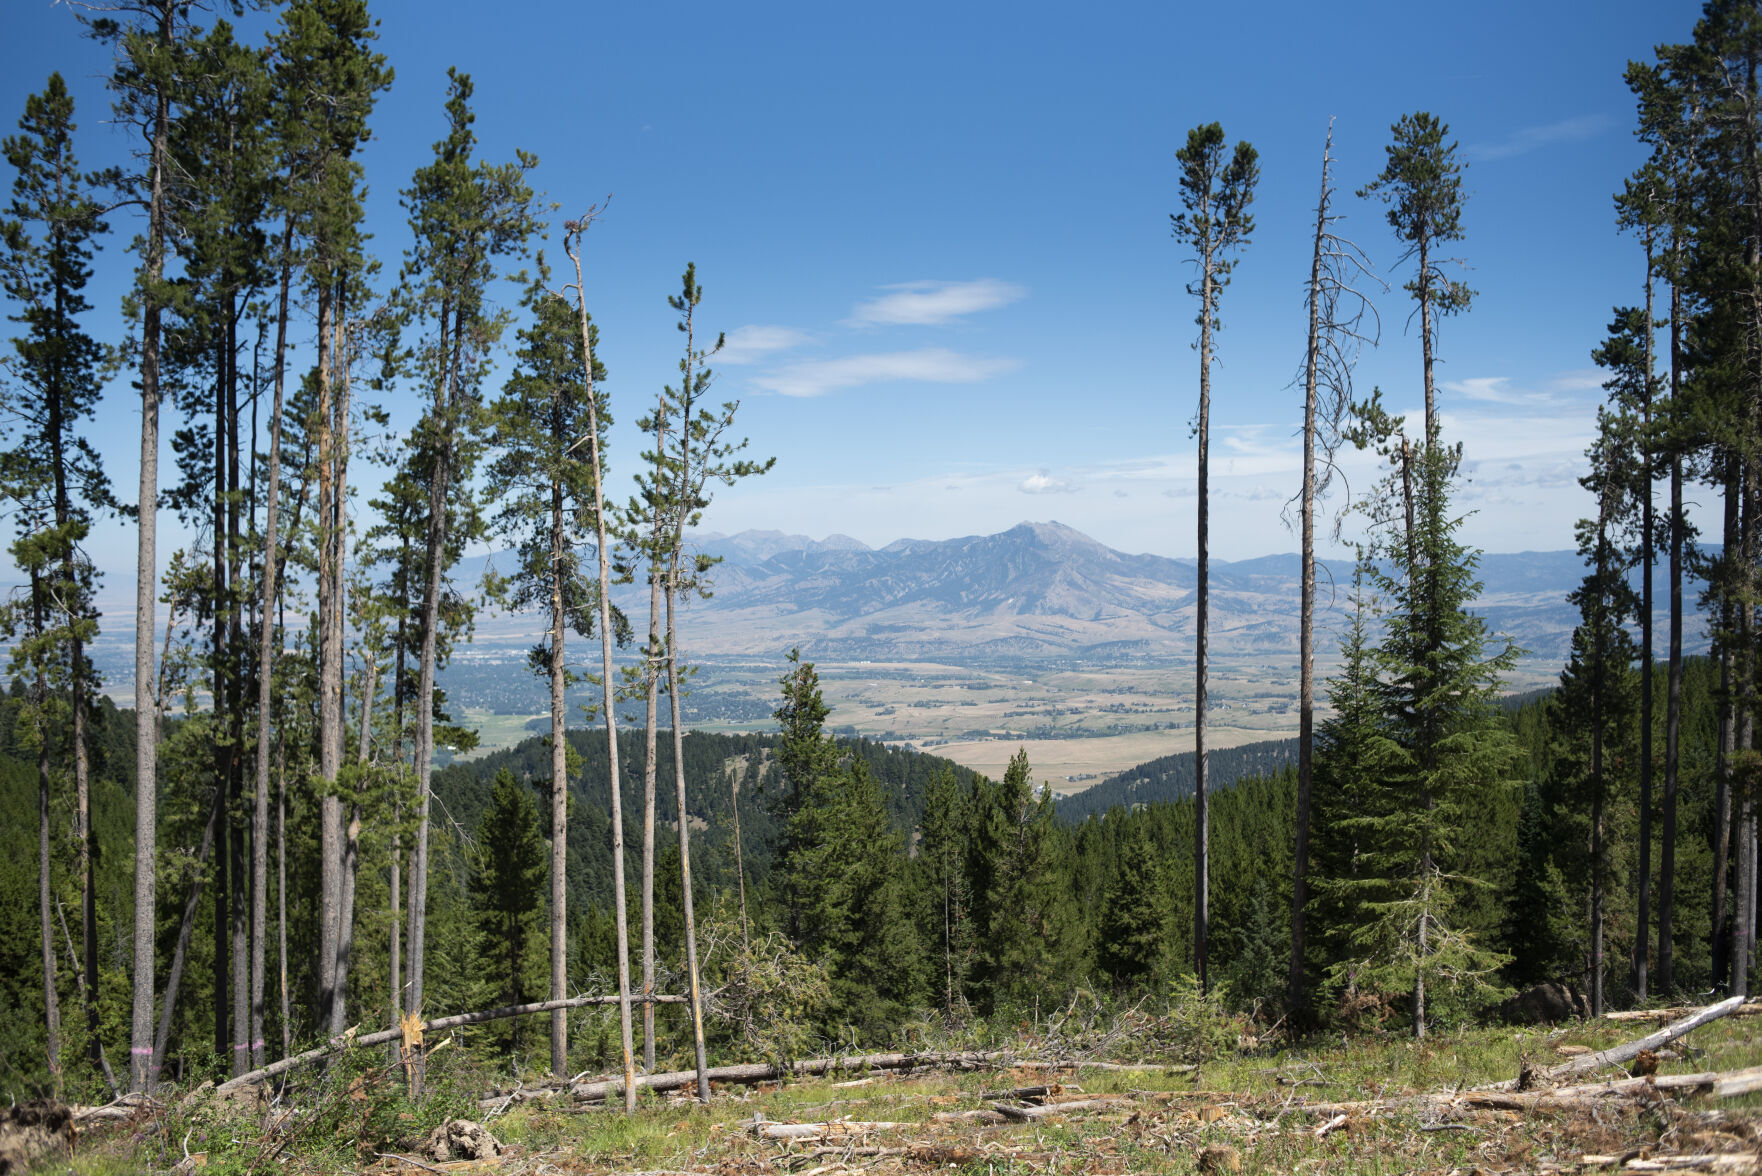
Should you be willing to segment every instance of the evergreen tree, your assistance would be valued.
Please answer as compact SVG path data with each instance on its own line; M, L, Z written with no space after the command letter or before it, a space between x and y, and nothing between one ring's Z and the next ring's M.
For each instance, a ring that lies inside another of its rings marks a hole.
M1128 820L1099 915L1098 965L1119 986L1147 981L1160 973L1166 963L1170 911L1168 907L1167 884L1160 857L1151 841L1146 820Z
M482 425L476 394L487 365L481 361L498 337L507 319L488 299L489 286L503 257L522 254L537 225L534 195L524 176L537 162L523 151L514 163L498 165L471 161L476 142L470 103L473 87L469 76L450 69L446 137L436 143L434 162L419 169L403 197L416 241L402 268L409 315L433 329L417 348L417 368L433 395L411 451L423 461L428 492L414 762L418 786L416 839L411 865L408 987L410 1008L420 1011L423 997L429 788L434 744L434 691L444 574L461 522L451 511L454 486L468 483L478 452Z
M479 849L473 867L470 887L486 970L493 978L493 998L497 1004L519 1005L532 1000L544 936L542 920L547 851L540 833L538 811L530 791L505 767L495 777L489 806L478 828ZM517 1051L521 1042L519 1017L509 1022L509 1048Z
M1074 965L1083 955L1080 921L1065 876L1061 839L1055 821L1050 789L1034 790L1025 749L1012 757L1001 782L976 781L974 795L976 894L984 894L979 916L979 966L976 970L982 1011L1017 1008L1040 997L1056 1002L1076 978Z
M1514 749L1491 711L1500 676L1514 665L1519 651L1511 642L1489 653L1485 622L1466 609L1482 587L1474 575L1479 556L1456 538L1462 520L1448 513L1454 453L1435 442L1420 450L1417 529L1384 553L1391 558L1371 569L1377 592L1391 604L1373 663L1377 670L1372 691L1385 727L1376 739L1376 754L1384 767L1374 784L1383 794L1371 813L1358 819L1364 873L1359 884L1361 907L1368 921L1351 932L1367 981L1387 991L1410 991L1414 1036L1426 1034L1428 986L1441 984L1461 996L1472 997L1502 961L1452 918L1465 888L1486 883L1474 875L1470 842L1474 825L1511 784L1508 775Z
M19 426L16 447L0 457L0 487L18 510L14 564L29 577L29 594L6 610L6 626L14 640L14 674L36 683L29 712L36 742L39 795L39 919L51 1063L58 1067L54 929L50 919L50 756L58 751L52 732L65 725L76 793L74 838L78 846L82 951L74 962L82 976L81 999L89 1034L87 1056L102 1064L100 1039L91 1030L98 998L95 851L91 822L88 714L95 675L85 651L98 629L92 598L95 574L82 549L93 509L110 505L109 488L95 451L76 431L96 407L109 358L85 330L80 320L91 308L84 294L98 237L107 229L73 152L73 102L59 73L51 74L43 92L28 98L18 134L0 145L15 174L11 197L0 225L0 285L26 332L12 340L17 362L8 367L21 384L0 402Z
M516 566L501 595L512 608L545 606L550 614L544 642L532 651L531 667L549 680L551 730L551 973L550 1000L567 996L566 900L568 783L565 691L573 676L567 668L565 642L570 629L584 637L593 635L592 587L580 569L579 547L593 520L593 471L579 444L588 426L584 400L588 387L571 308L547 292L548 273L541 256L538 274L526 301L534 316L532 325L521 331L516 370L494 407L494 443L499 451L488 469L488 499L499 504L495 519L499 532L516 540ZM559 1076L567 1071L565 1010L558 1009L551 1018L551 1070ZM602 437L610 421L602 403L593 423ZM607 377L602 366L591 383L597 389Z
M1229 255L1249 243L1255 225L1248 211L1259 176L1258 154L1248 142L1239 140L1227 164L1224 158L1225 134L1216 122L1191 129L1186 145L1176 153L1181 166L1181 193L1186 212L1171 215L1172 235L1193 247L1199 278L1187 291L1199 298L1200 396L1196 420L1198 488L1195 719L1196 812L1194 964L1201 992L1205 989L1209 870L1206 749L1208 645L1209 475L1209 425L1213 339L1221 291L1228 285L1235 260Z

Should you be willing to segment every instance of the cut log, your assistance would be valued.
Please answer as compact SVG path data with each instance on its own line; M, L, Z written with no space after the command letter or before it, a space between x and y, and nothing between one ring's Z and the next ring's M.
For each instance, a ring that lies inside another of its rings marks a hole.
M1014 1056L1004 1051L979 1052L870 1054L802 1060L782 1067L766 1063L753 1063L710 1068L707 1072L708 1081L750 1084L850 1070L970 1069L1012 1061ZM571 1093L578 1102L598 1101L623 1092L623 1082L616 1077L572 1084ZM663 1091L694 1083L697 1075L695 1070L637 1076L635 1088Z
M1314 1115L1333 1115L1424 1106L1455 1107L1473 1110L1505 1110L1528 1111L1558 1109L1589 1105L1606 1098L1656 1091L1707 1094L1717 1098L1732 1097L1762 1089L1762 1066L1731 1071L1652 1076L1531 1091L1486 1090L1417 1094L1384 1099L1302 1104L1292 1108Z
M993 1103L992 1110L1016 1122L1028 1122L1073 1112L1112 1109L1130 1105L1131 1100L1118 1097L1108 1097L1038 1106L1020 1107L1001 1102Z
M1622 1022L1629 1021L1673 1021L1693 1014L1707 1006L1680 1006L1668 1008L1616 1011L1603 1014L1603 1019ZM1727 1015L1737 1017L1762 1016L1762 1001L1748 1001Z
M216 1094L224 1094L234 1089L271 1078L353 1046L373 1046L400 1040L406 1031L401 1027L360 1035L357 1026L331 1038L322 1045L233 1078L215 1088ZM422 1022L422 1031L426 1033L495 1020L556 1010L618 1003L618 996L587 996L498 1008L437 1018ZM632 1001L653 1001L657 1003L686 1003L683 995L631 996Z
M915 1125L895 1122L867 1122L843 1120L835 1120L830 1122L794 1124L760 1122L752 1124L749 1131L762 1138L801 1141L812 1141L854 1138L871 1132L907 1128Z

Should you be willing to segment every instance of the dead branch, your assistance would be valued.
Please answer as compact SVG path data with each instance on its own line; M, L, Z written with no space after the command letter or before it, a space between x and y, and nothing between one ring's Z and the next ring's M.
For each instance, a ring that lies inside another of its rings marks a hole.
M1669 1024L1649 1036L1610 1049L1576 1058L1544 1071L1542 1078L1551 1082L1571 1075L1622 1063L1634 1059L1642 1050L1654 1050L1703 1025L1731 1014L1744 1003L1743 997L1736 996L1696 1011ZM1514 1083L1501 1085L1502 1089Z

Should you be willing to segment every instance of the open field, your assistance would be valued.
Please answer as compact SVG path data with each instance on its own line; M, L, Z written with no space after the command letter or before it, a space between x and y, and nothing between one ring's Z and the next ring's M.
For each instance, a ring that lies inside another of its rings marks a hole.
M524 1102L488 1094L518 1088L481 1070L475 1056L456 1049L430 1065L435 1093L411 1103L378 1058L366 1072L350 1064L286 1097L306 1113L262 1109L251 1100L161 1110L88 1135L52 1170L77 1176L171 1168L184 1151L180 1172L233 1173L268 1169L300 1176L322 1172L558 1174L642 1173L675 1176L765 1176L956 1171L966 1176L1123 1176L1127 1173L1480 1173L1659 1171L1756 1173L1762 1137L1762 1075L1673 1085L1672 1075L1734 1073L1762 1062L1755 1018L1730 1018L1702 1027L1660 1055L1654 1082L1608 1083L1628 1076L1613 1066L1519 1092L1468 1093L1513 1078L1525 1062L1540 1068L1644 1035L1654 1026L1605 1020L1528 1029L1489 1027L1442 1033L1423 1041L1381 1033L1266 1046L1245 1022L1209 1019L1209 1029L1239 1033L1234 1046L1197 1047L1169 1015L1086 1012L1074 1006L1009 1042L968 1042L1017 1056L969 1071L850 1071L813 1079L716 1087L710 1104L643 1091L636 1115L624 1115L621 1102L573 1104L567 1096ZM457 1112L484 1121L504 1150L493 1159L447 1161L418 1151L433 1126ZM1163 1052L1152 1057L1119 1029L1136 1026L1158 1040ZM1101 1057L1138 1061L1112 1070L1083 1064Z

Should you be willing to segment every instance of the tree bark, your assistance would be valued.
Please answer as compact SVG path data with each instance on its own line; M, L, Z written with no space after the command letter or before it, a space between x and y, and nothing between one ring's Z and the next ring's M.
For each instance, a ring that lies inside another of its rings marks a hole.
M134 670L136 757L133 990L131 1020L130 1092L149 1092L155 1070L152 1044L155 978L155 910L157 725L146 718L154 712L154 654L152 643L157 581L156 528L162 296L158 288L163 276L166 229L165 171L170 131L170 95L162 84L154 94L155 108L149 167L149 224L145 252L140 375L142 410L138 513ZM156 37L161 52L171 48L176 9L170 3L159 4Z
M670 576L666 587L667 655L668 689L672 726L685 945L699 1101L708 1103L710 1095L695 927L686 785L684 761L675 603L678 589L681 537L676 535L671 556ZM689 473L689 454L683 447L685 435L682 429L682 471Z
M47 1061L54 1092L59 1098L62 1088L60 1017L52 912L50 780L50 740L46 712L49 699L45 650L39 648L32 656L36 663L35 682L38 799L39 803L39 885L38 889ZM32 566L30 586L34 635L41 640L45 627L44 591L39 570Z
M291 214L284 219L273 382L273 398L269 435L261 593L259 605L257 722L253 818L251 998L251 1062L254 1067L264 1063L265 977L267 922L267 885L271 726L274 697L275 631L275 604L278 598L280 465L292 259L291 254L293 223Z
M1649 224L1646 230L1644 373L1641 403L1642 433L1641 469L1644 492L1641 528L1642 581L1640 622L1641 670L1639 752L1639 834L1634 958L1632 977L1636 1000L1643 1002L1648 998L1650 941L1653 766L1654 656L1653 614L1654 610L1655 517L1653 495L1652 410L1652 386L1654 366L1654 341L1653 230Z
M422 609L423 625L420 650L414 764L418 787L416 840L410 863L408 949L408 1009L419 1012L422 1006L430 787L433 744L433 705L441 583L447 528L446 509L450 475L454 364L443 359L444 369L436 396L437 432L435 462L429 488L429 516L425 543L427 560ZM449 356L448 331L453 310L450 303L443 302L440 317L439 354Z
M602 652L602 708L607 738L616 938L622 1043L624 1054L626 1112L635 1111L635 1071L629 985L629 955L619 760L616 723L610 616L610 555L603 497L603 465L600 454L598 413L593 374L593 349L580 261L580 237L591 221L591 214L581 222L572 222L569 253L575 269L578 318L582 337L588 413L588 440L593 473L594 505L599 579L598 614Z
M564 576L566 558L563 490L560 471L553 472L551 488L551 638L550 661L551 760L550 999L564 1000L567 990L567 819L566 668L565 643L567 631ZM557 1008L550 1018L551 1074L560 1079L568 1072L566 1011ZM552 388L553 438L561 443L561 387Z
M1209 425L1212 318L1215 293L1215 261L1209 243L1201 259L1202 289L1200 391L1197 436L1197 564L1195 706L1195 818L1196 822L1194 958L1200 992L1208 991L1207 951L1209 891L1208 763L1206 749L1209 596L1208 587L1209 545ZM1209 204L1199 214L1209 214Z
M1669 641L1667 679L1665 773L1661 812L1657 990L1667 997L1673 992L1673 936L1676 812L1678 791L1683 678L1682 653L1683 627L1684 526L1683 471L1679 447L1673 446L1670 469L1669 568ZM1681 350L1682 299L1680 289L1673 285L1671 292L1671 394L1673 406L1679 403L1682 361Z
M1299 737L1291 926L1291 948L1287 984L1287 1007L1294 1012L1304 1004L1304 989L1308 843L1314 756L1314 634L1315 572L1314 537L1316 420L1320 347L1323 251L1330 193L1331 121L1322 160L1322 179L1316 219L1308 297L1308 331L1306 352L1302 482L1300 491L1301 557Z

